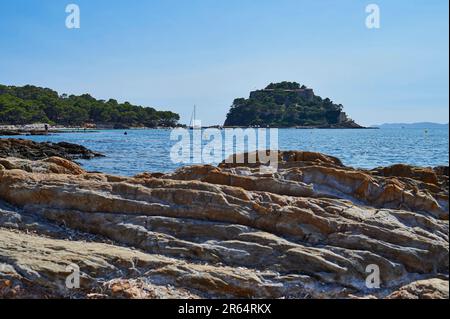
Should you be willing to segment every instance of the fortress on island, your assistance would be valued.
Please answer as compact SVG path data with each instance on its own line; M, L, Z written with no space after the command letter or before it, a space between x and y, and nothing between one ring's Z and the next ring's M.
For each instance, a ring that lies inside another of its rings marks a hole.
M310 128L363 128L357 124L344 112L342 104L335 104L328 98L323 99L315 94L313 89L299 84L295 82L282 82L280 83L271 83L265 89L251 91L248 99L239 98L235 100L227 116L224 126L265 127L287 127Z

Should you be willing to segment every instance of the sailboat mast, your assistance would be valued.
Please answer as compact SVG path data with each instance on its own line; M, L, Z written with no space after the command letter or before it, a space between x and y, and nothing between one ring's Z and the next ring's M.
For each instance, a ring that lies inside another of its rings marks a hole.
M189 127L193 128L195 124L196 111L196 107L194 104L194 108L193 111L191 115L191 119L190 122Z
M195 127L196 119L196 105L194 105L194 109L193 120L193 124Z

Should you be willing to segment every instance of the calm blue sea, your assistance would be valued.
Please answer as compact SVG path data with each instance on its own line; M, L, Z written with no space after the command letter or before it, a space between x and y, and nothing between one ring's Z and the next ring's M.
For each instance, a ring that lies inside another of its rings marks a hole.
M279 148L283 150L304 150L320 152L338 157L347 165L362 168L371 168L399 163L404 163L421 166L449 165L449 133L447 129L390 129L368 130L339 130L315 129L309 130L287 129L279 129L278 134L278 140ZM129 176L145 171L158 172L167 172L172 171L183 164L173 163L170 157L171 147L178 141L170 141L170 130L129 130L126 136L122 130L107 130L89 133L67 133L48 136L31 136L23 137L37 141L50 141L54 142L65 141L79 144L96 151L103 153L107 157L91 160L78 160L86 170Z

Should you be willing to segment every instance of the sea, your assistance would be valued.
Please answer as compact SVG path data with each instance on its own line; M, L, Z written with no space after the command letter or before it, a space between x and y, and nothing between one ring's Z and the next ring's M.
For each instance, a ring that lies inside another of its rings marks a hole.
M337 157L347 166L368 169L402 163L419 166L431 167L443 165L449 165L449 130L444 128L419 129L415 128L388 128L384 129L278 129L276 133L276 139L278 150L299 150L319 152ZM190 151L188 160L180 161L179 156L174 156L174 149L179 146L182 134L166 129L143 129L139 130L105 130L69 133L60 133L44 136L24 136L20 138L43 142L59 142L63 141L82 145L92 150L103 153L105 157L77 161L85 170L125 176L131 176L144 172L171 172L184 165L203 164L216 164L226 156L225 149L225 130L219 131L222 136L222 155L217 151L213 159L210 155L207 159L194 155L198 153L205 152L204 147L212 140L202 138L202 147L200 151ZM187 130L191 141L195 140L192 131ZM218 150L221 144L215 144ZM216 142L221 139L217 135ZM179 150L176 154L184 153ZM269 134L266 141L269 143Z

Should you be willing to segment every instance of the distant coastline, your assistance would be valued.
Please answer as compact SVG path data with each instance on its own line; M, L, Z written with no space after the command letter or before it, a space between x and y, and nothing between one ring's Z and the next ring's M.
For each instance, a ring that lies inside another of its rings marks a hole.
M336 124L338 125L322 125L300 126L248 126L225 126L222 128L240 128L244 129L249 128L268 128L287 129L306 129L304 130L311 129L380 129L377 127L370 127L347 125L342 125Z
M0 125L0 136L22 136L45 135L57 134L76 133L89 133L113 130L165 130L177 128L188 128L188 126L181 124L171 127L123 127L119 128L103 126L99 125L100 126L56 126L48 125L48 130L45 130L45 124L29 124L27 125ZM333 129L331 130L347 129L351 130L358 129L370 130L389 129L442 129L449 128L449 124L445 124L428 122L422 122L418 123L388 123L380 125L364 126L329 125L315 126L226 126L218 125L202 126L201 129L236 129L234 128L245 129L271 128L280 129L296 129L300 130L323 129Z
M46 123L53 126L84 127L88 128L104 126L118 129L138 126L147 127L173 127L177 125L180 118L179 114L169 111L159 111L151 107L146 107L132 104L128 102L120 103L116 99L100 100L95 98L88 94L76 95L61 94L51 89L28 85L20 87L0 85L0 125L23 125L33 123Z
M426 122L419 122L415 123L386 123L379 125L375 125L371 126L373 128L390 129L388 128L395 129L409 128L424 129L443 128L447 128L449 127L449 123L444 124L440 123Z
M86 127L80 126L76 127L64 126L52 126L48 125L46 130L45 125L47 124L31 124L27 125L0 125L0 136L29 136L48 135L55 134L78 133L90 133L108 130L130 130L163 129L167 130L173 127L125 127L121 128L105 127Z
M0 125L0 136L32 136L56 134L79 133L89 133L113 130L165 130L177 128L187 128L187 125L180 125L172 127L125 127L121 128L105 127L81 127L83 126L76 127L48 126L47 130L45 129L44 124L32 124L28 125ZM212 125L210 126L202 126L201 129L233 129L237 128L244 129L272 128L279 129L297 129L301 130L316 129L379 129L379 127L356 127L334 126L301 126L285 127L269 126L265 127L255 126L230 126Z

